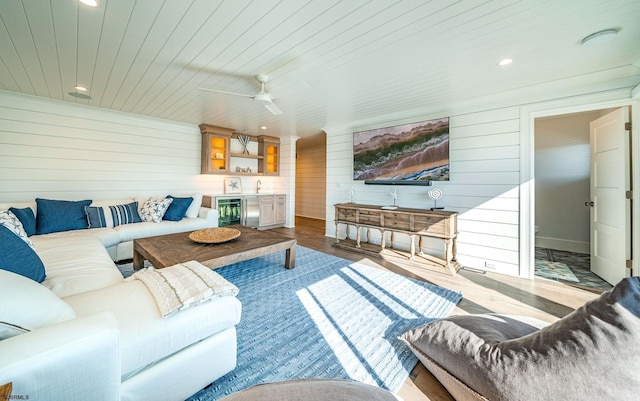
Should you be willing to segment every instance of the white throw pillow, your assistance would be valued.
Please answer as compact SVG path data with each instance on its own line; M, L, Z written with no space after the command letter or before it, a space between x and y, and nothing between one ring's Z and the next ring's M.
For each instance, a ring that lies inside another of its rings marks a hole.
M192 202L185 213L185 218L197 218L199 215L199 211L202 204L203 194L201 193L194 193L196 194L178 195L175 197L192 197L193 201Z
M33 249L35 248L32 242L28 237L21 222L12 212L8 210L0 211L0 224L4 226L18 236L24 241Z
M162 219L168 208L173 200L170 198L160 198L152 197L145 201L141 206L139 215L142 220L148 222L154 222L159 223Z
M70 306L43 285L23 276L4 270L0 270L0 340L15 336L34 329L73 319L77 316Z

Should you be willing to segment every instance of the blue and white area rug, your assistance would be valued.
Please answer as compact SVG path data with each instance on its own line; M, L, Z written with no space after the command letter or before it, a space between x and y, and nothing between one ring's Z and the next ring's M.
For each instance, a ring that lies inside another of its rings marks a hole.
M189 400L214 400L259 383L305 378L337 378L354 380L375 385L393 391L400 388L417 362L417 358L397 337L409 329L448 315L462 297L461 293L412 279L358 262L354 262L298 246L295 269L289 271L283 267L284 251L274 254L227 266L215 271L240 288L239 298L243 305L242 319L238 327L238 359L236 369L219 379L211 386L193 395Z

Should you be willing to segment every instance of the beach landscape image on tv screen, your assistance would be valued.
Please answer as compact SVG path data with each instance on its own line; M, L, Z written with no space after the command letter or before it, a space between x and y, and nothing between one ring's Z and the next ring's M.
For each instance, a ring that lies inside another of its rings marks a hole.
M354 180L411 182L422 181L449 181L449 118L437 119L358 132L354 133Z

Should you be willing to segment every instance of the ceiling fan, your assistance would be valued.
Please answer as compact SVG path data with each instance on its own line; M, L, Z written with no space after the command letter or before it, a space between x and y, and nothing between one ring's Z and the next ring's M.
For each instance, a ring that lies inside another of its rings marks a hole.
M245 97L251 98L255 101L263 102L265 106L273 115L279 115L283 114L282 110L273 102L274 99L271 94L265 91L265 85L269 80L269 76L266 74L260 74L255 76L256 80L260 83L261 87L260 91L254 95L250 95L218 90L206 88L197 88L200 90Z

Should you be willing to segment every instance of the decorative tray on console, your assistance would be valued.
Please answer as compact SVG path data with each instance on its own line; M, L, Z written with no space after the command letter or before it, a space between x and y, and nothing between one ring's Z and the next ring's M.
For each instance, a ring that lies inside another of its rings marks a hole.
M239 237L241 233L239 230L233 228L223 227L218 227L216 228L209 228L196 231L192 232L189 237L192 241L200 243L211 244L221 243L229 241Z

